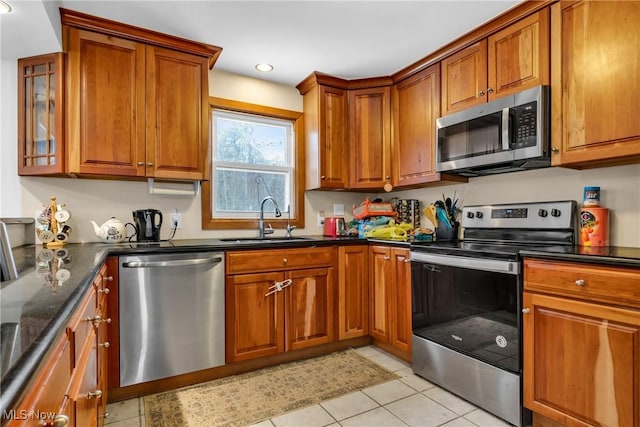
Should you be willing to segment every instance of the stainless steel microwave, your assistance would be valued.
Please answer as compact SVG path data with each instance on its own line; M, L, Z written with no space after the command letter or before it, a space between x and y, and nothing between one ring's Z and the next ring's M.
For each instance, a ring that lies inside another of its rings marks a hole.
M550 86L540 86L497 99L488 103L436 119L436 171L456 174L470 177L540 168L550 166Z

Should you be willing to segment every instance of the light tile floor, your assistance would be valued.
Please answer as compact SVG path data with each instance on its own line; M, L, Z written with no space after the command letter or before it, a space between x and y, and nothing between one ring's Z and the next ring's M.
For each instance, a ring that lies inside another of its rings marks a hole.
M374 346L368 346L357 349L360 354L400 376L397 380L378 385L272 418L256 424L251 427L314 427L333 426L392 427L398 426L431 427L508 427L508 424L462 399L413 374L409 365ZM143 400L139 397L131 400L109 404L106 410L111 414L107 420L108 427L145 427Z

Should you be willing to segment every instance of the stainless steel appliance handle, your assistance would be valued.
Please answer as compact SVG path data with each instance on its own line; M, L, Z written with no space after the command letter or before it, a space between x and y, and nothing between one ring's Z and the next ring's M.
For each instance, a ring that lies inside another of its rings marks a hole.
M510 136L509 127L510 129L509 122L509 114L511 108L507 107L502 110L502 147L504 151L508 151L510 148Z
M136 268L159 267L167 267L188 266L208 264L216 264L222 262L222 257L215 257L213 258L204 258L194 259L178 260L156 261L137 261L125 262L121 265L126 268Z
M422 262L462 268L503 273L508 274L515 275L519 274L520 267L518 262L481 258L440 255L429 254L420 252L410 252L410 257L411 261Z

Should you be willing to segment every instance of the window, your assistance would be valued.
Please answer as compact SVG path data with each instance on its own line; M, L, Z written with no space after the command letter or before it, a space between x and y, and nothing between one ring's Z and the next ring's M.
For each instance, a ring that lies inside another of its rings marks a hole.
M290 215L291 223L299 227L303 226L302 177L299 166L302 153L299 132L301 113L212 98L211 106L211 180L203 185L203 228L257 228L261 202L268 195L275 199L282 216L279 220L275 220L274 207L271 201L266 202L264 208L265 217L274 228L284 228Z

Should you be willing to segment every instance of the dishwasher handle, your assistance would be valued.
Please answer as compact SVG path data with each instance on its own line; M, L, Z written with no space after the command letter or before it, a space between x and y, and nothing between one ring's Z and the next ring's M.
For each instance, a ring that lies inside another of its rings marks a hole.
M214 257L212 258L203 258L193 259L177 260L155 261L135 261L125 262L121 264L125 268L137 268L160 267L167 267L190 266L208 264L217 264L223 261L221 257Z

